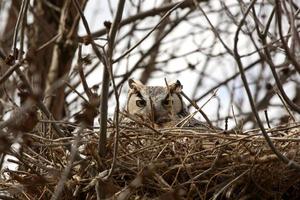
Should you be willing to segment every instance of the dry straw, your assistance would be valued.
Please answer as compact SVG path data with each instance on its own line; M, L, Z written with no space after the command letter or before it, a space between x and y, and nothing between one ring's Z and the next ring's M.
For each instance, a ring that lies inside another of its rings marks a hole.
M97 146L99 137L98 132L84 129L78 129L74 137L52 139L48 125L32 134L25 134L21 151L17 153L12 151L6 152L18 158L19 169L15 172L3 168L0 186L2 191L1 196L11 197L12 199L133 199L249 199L258 198L263 199L290 198L299 196L299 190L296 186L300 181L299 172L278 160L277 156L270 150L259 130L251 130L246 132L236 131L222 131L206 130L202 128L178 128L158 129L154 130L148 127L128 124L120 124L119 147L115 168L111 176L107 176L113 159L114 127L109 127L108 154L106 158L100 158L97 152ZM300 138L298 136L300 131L299 124L289 124L289 125L269 129L268 132L277 149L291 160L300 162L298 151ZM59 186L61 190L57 198L55 196Z

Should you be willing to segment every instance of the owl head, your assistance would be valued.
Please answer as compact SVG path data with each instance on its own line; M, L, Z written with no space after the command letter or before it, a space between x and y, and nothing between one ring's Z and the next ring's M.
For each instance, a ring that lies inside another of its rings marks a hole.
M147 86L136 80L131 79L128 81L129 85L129 89L127 105L127 110L130 114L138 116L142 118L143 120L150 121L156 124L161 125L165 123L170 122L179 118L186 116L187 110L186 106L182 99L181 95L182 85L178 80L174 83L164 86Z

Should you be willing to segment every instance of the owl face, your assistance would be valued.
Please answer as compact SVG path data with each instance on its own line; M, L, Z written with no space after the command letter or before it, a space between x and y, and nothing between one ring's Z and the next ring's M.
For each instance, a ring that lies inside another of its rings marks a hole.
M161 86L147 86L138 81L130 79L129 84L130 89L127 104L127 110L130 114L138 116L145 120L150 121L156 124L161 125L163 124L179 118L186 110L186 106L183 102L180 94L182 87L181 83L178 81L175 83L165 87Z

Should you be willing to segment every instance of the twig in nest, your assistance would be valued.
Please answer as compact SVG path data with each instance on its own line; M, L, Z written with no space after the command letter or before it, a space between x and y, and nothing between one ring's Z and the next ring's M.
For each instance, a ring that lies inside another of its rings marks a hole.
M285 163L290 167L292 167L298 170L300 170L300 165L296 162L292 160L289 159L284 155L277 149L268 135L265 129L257 111L251 92L246 76L244 70L240 55L239 56L238 47L238 43L239 35L241 28L244 24L247 16L250 11L253 7L256 1L252 1L250 5L248 7L245 13L238 26L238 28L235 34L234 41L234 53L233 55L237 63L240 73L250 104L253 113L266 141L268 144L271 150L277 155L279 159Z
M83 127L81 127L76 134L77 134L74 140L71 148L70 157L69 161L63 172L59 181L51 198L51 200L55 200L60 199L60 197L64 188L65 183L67 180L71 171L73 166L73 162L74 162L77 155L78 149L78 145L81 135L82 130L83 132Z
M193 101L182 91L181 90L181 94L188 100L190 104L194 106L200 113L204 118L208 124L211 128L214 128L211 122L207 116L197 104Z

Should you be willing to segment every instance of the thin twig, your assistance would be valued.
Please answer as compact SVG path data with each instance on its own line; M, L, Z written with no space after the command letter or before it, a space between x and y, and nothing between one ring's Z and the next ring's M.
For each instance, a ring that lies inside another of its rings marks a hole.
M236 73L223 81L219 83L213 87L211 88L199 97L195 99L195 102L198 102L199 101L208 95L212 92L215 91L215 90L223 85L224 85L233 80L240 75L239 71L238 73ZM252 63L243 70L246 71L247 71L251 69L262 61L262 59L260 59L256 60L256 61Z
M151 16L155 16L159 14L167 11L173 8L179 2L173 2L163 6L150 9L143 12L140 12L133 16L131 16L122 20L119 25L119 29L120 28L126 25ZM93 38L100 37L106 34L107 33L107 29L105 28L103 28L91 34L89 34L88 33L88 37L92 36ZM193 7L195 6L195 2L192 0L182 0L183 4L178 8L185 9L183 8ZM81 36L83 37L79 37L79 40L84 40L87 36ZM197 3L203 2L207 0L197 0Z
M282 21L281 16L283 13L282 8L281 10L281 5L279 0L275 0L275 4L277 20L279 34L282 45L282 46L285 50L286 55L293 65L298 72L299 74L300 72L300 66L296 59L294 58L297 56L292 55L288 46L288 45L283 36L282 29ZM292 24L291 26L293 26Z
M0 78L0 85L1 85L12 75L15 70L19 68L22 64L23 60L17 60L19 61L15 61L17 62L7 70ZM0 67L3 67L3 69L5 65L6 65L1 59L0 62Z
M241 61L240 56L238 52L238 41L239 33L251 8L253 7L256 0L253 0L250 4L245 13L242 19L239 24L239 25L235 34L234 43L234 57L237 63L245 89L247 94L250 105L253 113L265 139L271 150L276 154L279 159L285 163L290 167L292 167L298 170L300 170L300 165L294 161L290 160L285 156L279 152L277 148L274 145L267 133L259 116L252 96L244 70L243 65Z
M271 128L269 119L268 115L268 111L266 110L264 110L264 112L267 124L269 129Z
M213 125L207 116L203 111L195 102L190 99L189 98L183 91L181 93L184 98L185 96L185 100L186 98L192 106L193 105L200 113L204 118L208 124L210 128L214 128Z
M169 15L181 5L185 2L183 1L178 3L172 8L173 9L167 10L169 11L165 14L164 15L156 25L141 39L134 45L131 47L125 52L120 56L112 61L114 62L112 63L118 62L127 55L138 46L150 36L158 27Z
M114 145L113 160L108 176L109 177L111 176L114 170L116 163L117 155L118 151L119 133L119 96L116 85L113 75L113 54L115 42L115 38L122 18L125 2L125 0L119 0L116 13L108 35L108 39L107 54L108 57L107 60L108 61L107 66L108 67L103 70L108 70L109 75L112 82L116 103L116 110L114 118L114 124L116 128L115 136L114 141ZM107 90L105 92L107 96L106 96L105 102L101 102L102 104L106 103L106 108L107 110L108 94L108 87L106 88L102 88ZM99 153L101 152L100 145L99 146ZM103 148L105 153L106 153L104 148L106 147L104 145ZM104 120L107 120L107 114L105 115L106 119ZM109 79L107 79L108 83ZM105 74L105 72L102 73ZM101 142L100 139L99 142Z
M104 157L106 153L107 127L107 107L109 83L109 73L107 68L108 68L106 59L102 54L95 43L91 35L91 32L87 21L83 13L77 0L72 0L76 8L80 15L85 29L89 37L88 41L92 46L93 50L98 58L102 63L104 65L102 79L102 88L101 92L100 109L101 116L100 119L100 131L99 144L98 151L99 149L99 154Z
M84 73L82 65L83 65L82 60L82 47L83 46L79 45L78 50L78 58L77 65L81 81L85 92L89 99L90 101L92 98L92 94L89 87L88 86L86 79L84 75Z
M80 139L81 132L83 131L83 127L81 127L76 134L76 136L73 142L71 147L70 158L67 165L66 166L57 185L56 184L55 190L52 195L51 200L55 200L60 199L60 197L63 191L65 183L68 179L69 175L71 172L73 165L74 162L77 155L78 148L78 144Z
M17 42L18 34L20 26L23 21L23 19L25 16L28 8L29 0L23 0L21 6L21 7L16 24L14 31L12 46L12 50L13 56L16 56L17 50L16 45L17 47ZM18 52L21 53L22 55L22 52Z

